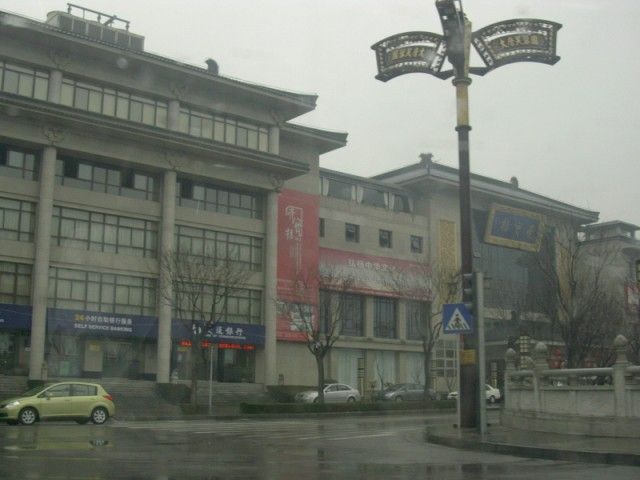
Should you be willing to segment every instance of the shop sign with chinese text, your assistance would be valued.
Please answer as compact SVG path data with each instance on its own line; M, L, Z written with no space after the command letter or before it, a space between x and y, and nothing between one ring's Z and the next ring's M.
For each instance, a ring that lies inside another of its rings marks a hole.
M446 43L443 36L428 32L407 32L388 37L370 47L376 52L378 71L376 78L382 81L387 81L397 76L407 73L415 73L419 72L437 75L440 71L446 55Z
M544 229L544 218L541 214L503 205L493 204L487 222L484 239L485 243L528 251L535 252L539 251Z

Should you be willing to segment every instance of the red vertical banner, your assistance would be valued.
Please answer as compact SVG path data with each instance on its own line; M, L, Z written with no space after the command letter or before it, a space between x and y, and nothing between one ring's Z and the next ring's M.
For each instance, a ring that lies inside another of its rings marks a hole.
M280 192L278 203L278 244L277 279L277 294L279 302L292 302L308 304L313 310L317 300L317 289L304 288L304 294L296 287L296 283L302 280L312 281L317 277L319 258L319 196L292 190L285 189ZM307 335L297 322L288 315L283 315L279 313L277 321L277 340L306 341Z

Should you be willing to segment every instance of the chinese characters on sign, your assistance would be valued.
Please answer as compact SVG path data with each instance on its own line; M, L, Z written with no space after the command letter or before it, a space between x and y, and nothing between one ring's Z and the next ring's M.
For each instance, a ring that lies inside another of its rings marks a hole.
M287 205L285 209L285 214L288 222L284 233L284 237L289 244L289 257L295 267L296 274L300 272L302 268L303 254L302 256L303 230L304 224L303 213L303 209L293 205Z
M408 32L395 35L382 40L371 47L376 53L378 72L377 79L387 81L395 77L406 73L421 72L436 75L440 72L446 53L446 44L442 35L426 32Z
M495 204L491 208L485 232L485 242L491 244L535 252L539 251L544 229L544 219L542 215L524 210Z
M489 70L511 63L522 61L538 62L553 65L561 58L556 55L556 42L557 32L562 26L557 23L543 20L521 19L514 19L496 23L483 28L473 33L472 41L474 46Z
M125 317L96 314L78 313L74 313L73 326L75 329L98 330L109 332L118 332L133 333L133 319Z

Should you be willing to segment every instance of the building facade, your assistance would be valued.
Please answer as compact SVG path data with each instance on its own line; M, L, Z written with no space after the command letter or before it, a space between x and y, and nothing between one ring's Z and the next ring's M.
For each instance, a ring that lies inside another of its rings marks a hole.
M251 273L244 285L228 297L210 336L212 366L216 381L314 386L317 370L300 326L278 314L277 303L288 298L298 276L313 268L336 270L353 279L339 338L326 361L327 377L359 387L363 392L397 382L424 383L424 357L419 322L424 308L439 313L438 272L459 268L459 216L456 169L435 163L428 154L418 163L368 179L320 168L320 155L344 146L348 135L296 125L290 121L314 109L317 97L269 88L225 77L212 59L204 69L145 52L143 37L115 24L106 25L66 12L51 12L43 23L0 11L0 375L28 375L32 380L53 377L130 377L165 382L188 378L189 334L176 318L165 294L170 286L160 270L164 258L176 250L194 256L213 255L244 266ZM547 323L536 312L529 295L542 285L534 263L545 242L552 244L555 225L568 225L574 229L597 220L597 214L519 188L517 184L473 175L474 265L491 279L487 297L487 344L491 384L500 384L501 361L508 344L524 334L548 341ZM442 335L434 346L431 385L442 393L456 388L458 342L455 335ZM409 278L410 293L398 286Z

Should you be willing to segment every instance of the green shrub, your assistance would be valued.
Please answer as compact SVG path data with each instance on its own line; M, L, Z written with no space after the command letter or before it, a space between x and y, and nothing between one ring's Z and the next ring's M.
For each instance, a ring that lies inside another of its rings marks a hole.
M173 404L180 404L189 402L191 389L186 385L182 384L160 383L156 385L156 389L159 396L165 400Z

